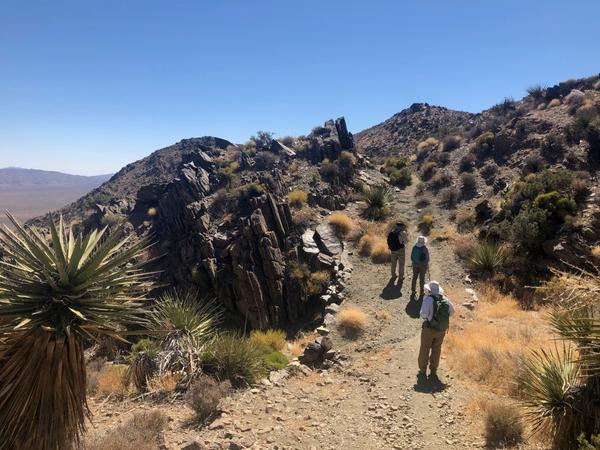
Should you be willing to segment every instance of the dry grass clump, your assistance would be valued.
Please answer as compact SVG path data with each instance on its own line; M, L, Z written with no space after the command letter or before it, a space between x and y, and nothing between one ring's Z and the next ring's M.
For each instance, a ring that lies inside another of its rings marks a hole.
M459 230L471 230L475 227L476 223L476 215L475 211L471 208L460 209L456 214L455 219L457 226Z
M555 98L550 101L547 106L549 108L551 108L562 105L561 104L561 100L557 98Z
M152 393L167 394L174 392L176 390L179 383L182 379L184 375L177 373L168 373L156 376L148 380L148 391Z
M297 357L303 354L305 348L308 343L313 341L319 335L314 332L305 334L301 334L294 340L288 343L286 347L285 352L293 357Z
M128 450L132 449L141 450L159 450L159 442L168 420L165 414L159 411L136 413L129 421L122 425L110 429L107 434L102 435L98 434L93 435L86 440L84 448L87 450Z
M485 418L485 436L487 448L501 448L512 447L523 442L524 438L524 426L520 416L520 410L514 405L506 403L494 403L490 402L486 405Z
M420 142L417 146L417 150L421 151L426 149L428 150L436 148L439 144L439 142L436 138L432 137L428 137L428 138Z
M591 255L595 258L600 259L600 245L598 246L596 246L591 249Z
M307 282L307 290L310 295L319 295L323 293L327 288L330 282L331 277L329 272L325 271L318 271L311 274Z
M97 384L96 393L100 396L104 397L110 395L121 398L128 394L127 371L127 366L119 364L108 364L103 366L97 378Z
M457 256L461 259L466 260L470 259L470 258L473 253L476 246L477 239L471 234L466 235L460 235L455 238L453 242L454 251Z
M217 414L220 401L227 395L231 388L231 384L227 382L220 383L208 376L203 375L192 384L187 394L187 404L195 411L198 421L204 421Z
M99 376L106 361L106 358L97 358L88 362L86 366L86 380L87 378L86 390L88 394L92 395L97 393Z
M382 309L378 311L377 311L375 315L376 319L382 321L386 321L384 322L390 321L392 317L391 313L386 310Z
M304 191L300 190L296 190L288 193L288 201L290 205L296 208L301 208L307 203L308 199L308 194Z
M363 333L368 324L368 320L366 314L358 308L353 306L348 306L340 310L337 317L337 322L343 334L348 337L354 337Z
M515 382L521 360L530 350L547 347L549 339L549 333L540 314L534 311L525 311L521 309L517 300L509 295L504 295L493 287L484 285L478 290L479 301L473 320L461 326L459 330L452 328L446 339L445 346L448 350L449 356L447 360L451 368L465 377L482 384L499 393L518 395Z
M328 222L333 228L338 236L339 237L344 237L348 235L352 231L357 227L353 219L343 213L336 212L332 214L328 217Z
M359 253L361 256L370 257L374 263L385 263L390 261L391 253L387 246L387 242L383 237L367 232L360 239L358 243Z
M268 346L275 350L280 351L285 347L286 343L286 333L282 330L273 329L269 329L264 331L258 330L253 330L250 335L250 340L251 340L258 344Z

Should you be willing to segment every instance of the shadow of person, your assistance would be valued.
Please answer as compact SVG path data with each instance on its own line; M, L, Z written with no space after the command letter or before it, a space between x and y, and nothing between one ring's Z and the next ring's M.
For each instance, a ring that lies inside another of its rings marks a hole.
M417 375L417 381L413 387L416 392L427 393L435 393L444 391L448 386L448 384L444 383L435 375L428 378L424 375Z
M422 296L416 297L415 295L411 295L409 302L406 305L405 309L405 313L410 317L415 319L420 317L420 310L422 303Z
M391 277L386 285L381 292L380 297L385 300L391 300L399 298L403 295L401 291L402 287L402 283L400 280L399 284L395 284L395 277Z

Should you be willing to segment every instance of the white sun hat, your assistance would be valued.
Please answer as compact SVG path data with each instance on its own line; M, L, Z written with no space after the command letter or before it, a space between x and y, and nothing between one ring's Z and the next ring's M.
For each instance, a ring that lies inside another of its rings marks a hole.
M431 281L423 286L428 291L433 295L443 295L444 291L437 281Z
M417 239L416 247L424 247L427 242L427 238L424 236L419 236Z

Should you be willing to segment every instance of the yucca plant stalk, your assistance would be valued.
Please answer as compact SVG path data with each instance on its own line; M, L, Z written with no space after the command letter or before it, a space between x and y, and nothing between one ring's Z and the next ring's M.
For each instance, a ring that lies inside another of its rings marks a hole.
M50 216L48 222L50 236L49 241L35 230L23 228L11 215L6 213L14 229L0 229L0 244L5 257L0 263L0 449L47 450L68 450L77 445L85 428L85 419L89 412L86 400L86 375L83 351L85 339L106 335L119 338L127 324L143 326L147 324L142 308L146 285L154 274L142 271L141 262L135 262L136 257L150 245L145 238L131 244L117 232L93 231L86 235L76 234L64 225L61 217L57 227Z

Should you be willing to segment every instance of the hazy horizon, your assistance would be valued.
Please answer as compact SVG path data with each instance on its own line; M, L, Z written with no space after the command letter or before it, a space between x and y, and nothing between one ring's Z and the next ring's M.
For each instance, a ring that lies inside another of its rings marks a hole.
M521 98L533 84L553 85L561 81L598 74L600 30L594 22L600 13L600 3L582 0L577 6L559 1L521 3L515 0L499 3L464 1L462 9L440 0L417 5L388 1L375 4L355 1L284 3L275 1L210 3L188 1L172 4L139 1L92 4L70 1L58 4L9 2L0 5L0 50L5 68L0 74L0 134L0 167L13 166L84 175L115 173L125 165L185 138L213 135L241 144L258 130L269 130L280 136L304 134L328 119L343 115L354 133L383 121L416 101L477 113L508 97Z

